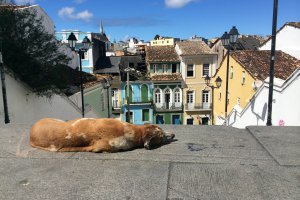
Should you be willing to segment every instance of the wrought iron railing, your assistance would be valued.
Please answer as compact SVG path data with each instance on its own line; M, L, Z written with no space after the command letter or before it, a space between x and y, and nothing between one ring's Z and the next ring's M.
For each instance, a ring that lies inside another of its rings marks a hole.
M155 110L158 111L176 110L182 110L183 106L182 107L182 103L162 103L160 104L154 104Z
M185 104L185 110L205 110L210 109L212 108L212 104L210 103L188 103L190 104Z

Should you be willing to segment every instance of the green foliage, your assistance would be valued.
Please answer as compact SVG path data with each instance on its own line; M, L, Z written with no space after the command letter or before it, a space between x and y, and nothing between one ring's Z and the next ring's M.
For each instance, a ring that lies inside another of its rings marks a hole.
M154 40L156 40L160 38L160 35L156 34L158 35L155 35Z
M0 29L2 30L0 33L3 39L3 58L6 68L15 76L30 86L37 95L45 96L50 96L54 94L60 94L74 78L73 78L71 73L62 74L61 71L66 71L66 68L69 61L69 58L58 50L60 45L53 35L46 32L42 23L43 18L38 18L36 12L32 9L27 9L17 10L12 5L7 7L0 7Z

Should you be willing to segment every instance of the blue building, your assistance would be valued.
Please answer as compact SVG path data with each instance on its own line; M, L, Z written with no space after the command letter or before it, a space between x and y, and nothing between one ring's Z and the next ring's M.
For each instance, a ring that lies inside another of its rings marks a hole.
M100 56L101 57L106 57L106 52L110 50L110 42L106 35L103 31L103 28L100 28L101 32L99 33L84 32L77 30L64 30L55 33L56 37L57 40L64 44L68 44L67 40L72 31L73 32L77 39L76 49L79 49L82 45L82 41L85 37L89 38L92 43L92 45L89 50L85 53L83 58L82 59L82 70L85 72L89 73L93 73L96 63Z
M122 109L121 120L124 122L128 121L127 120L128 105L129 103L130 114L130 122L133 124L138 124L153 123L153 100L152 93L153 87L151 81L133 81L135 82L130 82L129 91L129 102L127 100L127 87L126 82L122 82L121 85L121 96L122 102L124 102L122 105Z

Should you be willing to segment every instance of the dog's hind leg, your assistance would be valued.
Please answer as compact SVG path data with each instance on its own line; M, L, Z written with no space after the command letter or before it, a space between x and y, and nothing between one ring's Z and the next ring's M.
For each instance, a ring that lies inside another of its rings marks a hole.
M91 152L92 150L91 146L86 146L88 147L64 147L57 150L59 152Z

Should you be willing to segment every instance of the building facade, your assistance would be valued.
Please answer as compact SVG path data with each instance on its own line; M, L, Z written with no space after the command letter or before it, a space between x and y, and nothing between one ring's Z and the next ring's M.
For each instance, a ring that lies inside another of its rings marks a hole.
M183 42L177 42L175 49L178 54L181 61L180 66L181 64L182 76L184 81L183 88L184 117L183 124L190 125L208 125L212 123L211 119L212 109L212 93L210 87L206 86L205 82L205 78L207 75L211 77L215 74L216 70L217 62L217 54L213 52L203 41L187 41Z
M234 109L240 110L244 109L246 105L248 105L257 89L258 89L269 75L269 64L271 52L269 51L238 51L230 53L229 64L228 93L227 108L227 115ZM214 114L216 121L217 126L218 125L224 124L226 115L225 114L225 102L227 61L226 63L227 57L225 57L224 61L215 76L215 78L219 76L222 80L222 86L214 91ZM276 51L275 72L274 76L282 80L286 80L300 65L299 60L281 51Z
M151 81L137 81L131 82L130 80L129 86L129 90L126 82L122 82L121 85L121 98L122 104L121 121L126 122L128 117L128 108L129 106L130 119L130 123L134 124L138 124L153 123L153 99L152 95L153 87ZM128 96L129 102L127 99L127 92L129 92L129 98Z
M153 92L154 114L154 123L159 124L183 124L183 115L182 92L182 79L180 65L180 61L178 56L173 46L151 46L146 48L146 59L148 68L153 85Z

